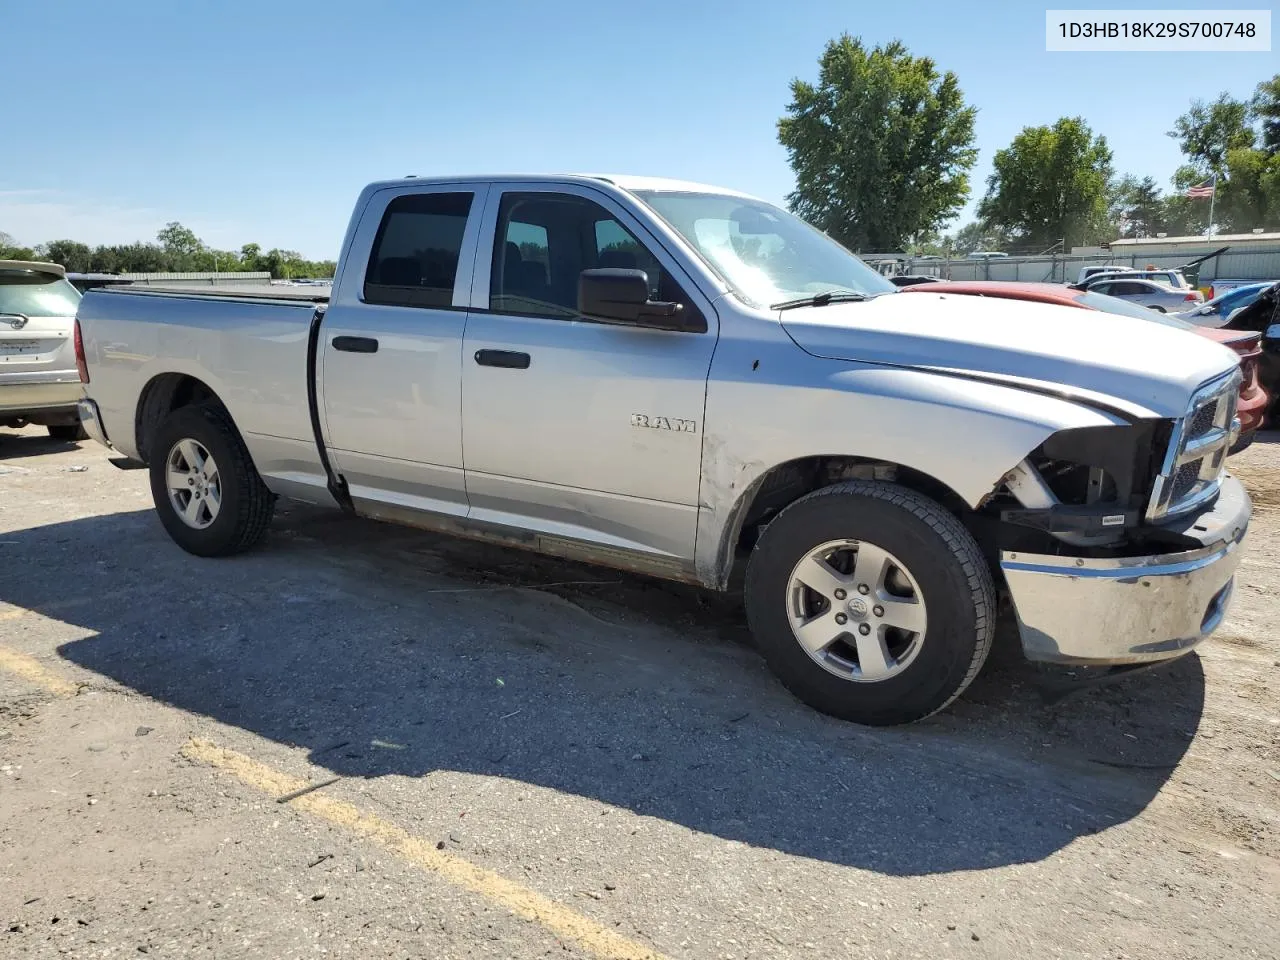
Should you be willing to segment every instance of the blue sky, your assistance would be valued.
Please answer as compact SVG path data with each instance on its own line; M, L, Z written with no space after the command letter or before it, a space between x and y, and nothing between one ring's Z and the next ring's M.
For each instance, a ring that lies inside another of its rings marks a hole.
M211 245L232 249L251 241L322 257L335 256L355 195L366 181L409 174L569 171L653 174L721 183L780 203L793 183L775 128L795 76L813 79L824 42L845 30L873 44L895 39L957 74L968 101L978 106L977 139L980 152L970 207L981 194L993 154L1023 127L1079 114L1110 141L1119 171L1154 175L1164 186L1180 160L1175 143L1164 134L1190 101L1226 90L1243 97L1280 67L1274 53L1046 53L1043 4L896 2L657 0L634 6L567 0L473 2L221 2L130 0L119 3L4 3L3 61L11 92L5 98L0 174L0 228L27 244L67 237L94 243L149 239L166 220L182 220Z

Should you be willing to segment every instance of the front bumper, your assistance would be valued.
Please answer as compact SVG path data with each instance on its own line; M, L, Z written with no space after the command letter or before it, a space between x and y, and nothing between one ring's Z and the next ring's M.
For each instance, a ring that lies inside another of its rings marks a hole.
M1252 509L1248 494L1236 478L1227 476L1214 507L1181 523L1179 532L1199 538L1204 546L1176 553L1113 559L1100 559L1004 552L1000 561L1016 611L1024 652L1030 660L1097 665L1137 664L1170 659L1186 653L1215 630L1225 617Z

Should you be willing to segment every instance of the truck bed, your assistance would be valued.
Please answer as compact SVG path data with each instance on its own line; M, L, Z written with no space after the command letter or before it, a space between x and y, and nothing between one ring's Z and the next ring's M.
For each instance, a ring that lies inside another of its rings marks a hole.
M292 303L303 301L314 303L328 303L332 287L289 287L258 284L220 284L216 287L209 285L192 284L188 285L167 285L163 286L125 285L114 287L96 288L95 292L141 295L174 296L182 298L199 297L260 302L282 301Z
M137 427L150 391L171 386L175 379L192 378L215 395L231 414L265 483L278 493L328 503L327 479L316 443L308 391L311 357L309 346L319 305L328 300L328 292L301 288L267 288L260 294L243 289L142 289L124 287L88 291L77 314L92 377L92 391L110 441L128 456L147 461L155 451L138 450Z

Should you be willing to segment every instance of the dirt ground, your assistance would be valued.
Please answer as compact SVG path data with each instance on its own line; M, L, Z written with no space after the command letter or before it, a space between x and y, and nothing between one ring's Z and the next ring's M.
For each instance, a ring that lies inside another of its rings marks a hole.
M145 473L117 471L96 444L59 445L33 430L0 432L0 957L462 958L602 957L1195 958L1280 957L1280 435L1268 435L1232 461L1257 507L1231 613L1219 634L1174 665L1057 700L1045 685L1073 679L1029 666L1002 648L968 693L944 714L908 728L868 730L818 716L779 688L750 647L739 605L698 591L285 505L263 550L230 560L200 561L172 545L152 513Z

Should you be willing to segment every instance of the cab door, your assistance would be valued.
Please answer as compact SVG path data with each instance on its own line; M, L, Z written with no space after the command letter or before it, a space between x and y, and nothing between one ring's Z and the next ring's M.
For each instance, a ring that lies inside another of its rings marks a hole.
M672 257L630 212L608 195L585 186L538 182L492 184L478 253L473 304L462 353L463 442L470 517L649 556L651 563L682 565L693 560L707 379L717 334L716 315ZM596 322L581 317L576 307L580 271L596 266L645 269L653 298L680 301L697 329L678 332Z
M390 188L373 194L353 236L344 271L357 274L340 278L322 325L322 351L318 377L327 447L358 508L380 515L388 513L377 505L464 516L467 509L462 456L461 393L461 349L472 276L476 237L488 187L471 182Z

